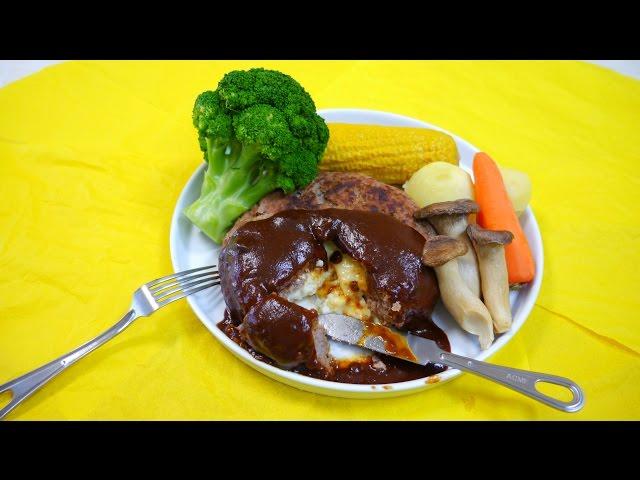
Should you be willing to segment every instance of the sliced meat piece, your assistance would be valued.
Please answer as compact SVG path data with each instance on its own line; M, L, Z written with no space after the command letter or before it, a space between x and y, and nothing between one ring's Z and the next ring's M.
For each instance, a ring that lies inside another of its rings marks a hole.
M378 212L388 214L420 232L425 237L435 235L433 228L428 223L419 224L414 221L413 214L418 208L411 198L400 188L383 183L365 175L345 172L321 172L315 180L304 189L285 196L281 191L273 192L262 199L257 205L240 217L225 238L223 245L237 229L248 221L264 218L284 210L295 209L310 209L337 208Z
M247 343L256 350L272 359L285 368L293 368L303 364L310 370L322 371L328 374L332 371L331 357L329 355L329 345L324 330L319 324L317 313L313 310L308 310L288 301L273 292L254 304L244 318L238 330Z

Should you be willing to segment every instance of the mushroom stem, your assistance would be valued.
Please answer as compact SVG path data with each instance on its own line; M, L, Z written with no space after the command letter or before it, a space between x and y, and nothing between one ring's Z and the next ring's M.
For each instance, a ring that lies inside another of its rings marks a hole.
M446 236L439 235L428 238L425 243L422 256L422 260L425 265L434 268L438 281L442 301L447 309L462 328L466 331L478 336L481 348L486 350L491 344L494 337L493 325L490 313L482 302L467 286L461 275L458 260L467 250L466 244L462 241Z
M466 284L474 295L479 298L481 290L481 282L476 254L465 231L458 238L467 244L468 248L467 253L457 259L461 276Z
M466 253L458 258L458 263L463 280L474 295L479 298L481 290L477 259L474 250L466 232L468 224L468 214L478 212L477 204L471 200L465 199L455 200L455 201L435 203L419 210L414 217L419 220L427 220L435 229L439 235L443 235L463 241L468 248Z
M490 346L494 338L493 326L491 316L487 308L478 297L473 294L461 277L458 259L453 259L441 266L435 268L436 275L438 280L442 301L447 309L458 323L462 329L479 337L480 347L484 350Z
M477 253L482 284L482 290L484 301L492 317L495 330L498 333L503 333L510 329L512 322L512 317L510 305L508 276L504 251L504 247L500 245L487 245L477 247Z
M513 236L510 232L485 230L476 225L471 225L466 229L472 242L477 255L481 279L484 302L490 312L496 333L502 333L508 331L512 323L512 316L509 295L508 273L505 256L504 245L512 242Z

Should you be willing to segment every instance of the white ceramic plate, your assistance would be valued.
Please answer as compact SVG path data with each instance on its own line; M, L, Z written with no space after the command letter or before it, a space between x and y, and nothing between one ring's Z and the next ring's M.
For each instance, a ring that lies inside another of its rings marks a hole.
M320 380L277 368L259 361L231 340L216 325L222 319L225 306L219 289L210 289L188 297L188 302L198 317L217 339L231 352L244 362L269 377L300 389L327 395L354 398L373 398L399 396L431 388L461 375L459 370L450 369L430 379L425 378L383 386L347 384ZM534 282L521 290L511 293L513 324L510 332L497 336L492 346L484 352L480 350L476 337L461 330L439 302L434 312L434 322L445 331L450 341L453 352L481 360L485 360L509 342L526 320L539 293L543 271L543 246L537 223L532 211L529 207L520 219L531 248L536 264L536 274ZM219 247L198 230L182 215L182 211L198 197L205 165L203 163L192 176L180 195L172 219L170 235L170 245L173 267L176 272L201 266L217 264ZM327 122L356 123L430 128L445 131L439 127L412 118L385 112L355 109L328 109L318 112ZM460 166L471 173L472 158L479 149L447 131L455 139L460 155Z

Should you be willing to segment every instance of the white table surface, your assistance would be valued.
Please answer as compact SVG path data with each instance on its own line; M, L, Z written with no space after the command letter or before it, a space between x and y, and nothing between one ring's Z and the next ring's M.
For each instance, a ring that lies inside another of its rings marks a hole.
M52 64L60 63L62 60L0 60L0 87L38 71ZM640 60L588 60L588 61L619 72L625 75L640 79Z

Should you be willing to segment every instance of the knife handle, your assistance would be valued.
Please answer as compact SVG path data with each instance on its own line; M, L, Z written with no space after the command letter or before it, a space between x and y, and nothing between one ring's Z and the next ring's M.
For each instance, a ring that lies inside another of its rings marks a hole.
M584 406L585 398L583 391L575 382L563 377L494 365L451 353L442 351L439 355L441 363L451 367L466 371L496 382L559 410L566 412L577 412ZM550 383L564 387L572 393L572 399L567 402L557 399L542 393L535 387L539 383Z

